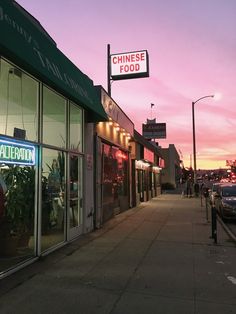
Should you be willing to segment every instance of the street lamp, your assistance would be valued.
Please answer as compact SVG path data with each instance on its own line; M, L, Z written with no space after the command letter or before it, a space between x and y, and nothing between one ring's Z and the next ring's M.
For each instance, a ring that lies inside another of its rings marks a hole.
M213 98L216 96L214 95L206 95L208 96L204 96L200 98L193 102L192 103L192 118L193 134L193 153L194 169L194 183L195 185L197 181L196 174L197 167L196 164L196 147L195 130L195 121L194 106L197 102L201 100L209 97Z

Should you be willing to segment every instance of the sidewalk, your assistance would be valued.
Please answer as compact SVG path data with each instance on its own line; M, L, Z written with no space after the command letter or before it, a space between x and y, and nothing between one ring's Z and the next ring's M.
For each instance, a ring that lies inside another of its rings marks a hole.
M94 314L207 314L211 313L218 314L236 313L236 246L218 223L218 245L210 238L211 232L211 225L205 220L205 208L200 206L200 199L190 198L183 198L178 194L165 194L147 203L119 215L109 222L101 229L83 237L13 275L0 281L0 314Z

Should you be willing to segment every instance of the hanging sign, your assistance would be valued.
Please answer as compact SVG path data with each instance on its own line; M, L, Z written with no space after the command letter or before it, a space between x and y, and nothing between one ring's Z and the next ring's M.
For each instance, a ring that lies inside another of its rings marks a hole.
M125 53L118 54L114 54L110 56L111 76L112 80L118 80L134 78L149 77L149 71L148 54L147 50L143 50L141 51L137 51Z
M155 163L154 162L154 153L146 148L145 146L144 149L144 159L148 161L149 162Z
M145 124L142 124L142 134L145 138L152 139L162 139L166 138L166 123L149 123Z
M0 163L8 164L31 165L35 165L35 146L27 144L20 143L13 141L11 141L0 139Z

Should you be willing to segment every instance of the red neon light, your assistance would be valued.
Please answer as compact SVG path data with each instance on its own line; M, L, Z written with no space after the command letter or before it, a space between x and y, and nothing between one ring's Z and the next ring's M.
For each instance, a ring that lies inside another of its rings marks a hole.
M117 151L116 154L116 158L120 158L125 160L129 159L128 158L127 154L124 153L120 151Z

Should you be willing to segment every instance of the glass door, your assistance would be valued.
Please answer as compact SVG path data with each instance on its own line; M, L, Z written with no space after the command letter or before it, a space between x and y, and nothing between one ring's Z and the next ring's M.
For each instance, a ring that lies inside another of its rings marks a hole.
M82 157L78 155L70 155L69 162L69 167L70 171L69 172L70 175L69 180L69 209L68 213L69 229L69 240L81 234L82 233L83 215L82 213L83 209L83 184L82 161Z
M45 251L52 248L59 244L63 243L65 240L65 197L66 193L65 184L65 156L64 152L46 148L43 148L42 153L42 176L41 189L42 193L41 208L41 251Z

